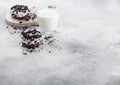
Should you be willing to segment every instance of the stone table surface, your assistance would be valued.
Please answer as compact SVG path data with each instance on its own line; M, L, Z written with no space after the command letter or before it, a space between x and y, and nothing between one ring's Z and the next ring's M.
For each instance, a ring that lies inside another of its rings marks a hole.
M118 0L50 0L1 0L0 3L0 85L120 85L120 1ZM26 4L31 6L35 6L41 8L53 4L57 7L60 13L60 19L59 26L56 33L54 35L57 40L56 46L62 48L62 49L47 46L39 52L35 52L25 55L22 54L23 48L18 44L19 38L19 34L11 35L10 30L13 28L6 28L5 17L9 8L14 4ZM51 49L51 53L47 52Z

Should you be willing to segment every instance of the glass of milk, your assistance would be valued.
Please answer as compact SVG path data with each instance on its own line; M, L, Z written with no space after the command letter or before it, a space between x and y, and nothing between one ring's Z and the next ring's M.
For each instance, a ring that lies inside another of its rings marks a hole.
M55 31L58 25L59 18L59 14L57 10L56 11L56 7L52 6L48 6L48 8L43 8L45 9L38 10L38 15L37 16L38 18L38 22L41 29L41 31L46 32Z

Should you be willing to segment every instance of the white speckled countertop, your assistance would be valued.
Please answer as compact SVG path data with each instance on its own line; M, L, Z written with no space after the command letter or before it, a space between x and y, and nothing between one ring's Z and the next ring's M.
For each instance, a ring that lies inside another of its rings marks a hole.
M55 0L51 1L43 0L1 0L0 3L0 85L120 85L120 1L118 0ZM23 48L19 45L18 41L19 41L18 35L11 35L6 27L5 18L8 9L12 4L23 3L34 6L43 7L48 5L52 3L56 5L60 12L61 16L58 29L54 36L60 41L56 42L58 47L62 47L61 51L55 48L47 47L39 52L34 52L27 55L23 55L22 52ZM47 52L51 49L51 53Z

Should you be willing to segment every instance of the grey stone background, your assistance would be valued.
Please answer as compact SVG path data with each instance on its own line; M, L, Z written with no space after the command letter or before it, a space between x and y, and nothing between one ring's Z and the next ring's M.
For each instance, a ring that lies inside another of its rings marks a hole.
M51 1L43 0L0 0L0 85L120 85L120 1L118 0L55 0ZM56 43L58 47L62 47L61 51L55 48L46 47L40 52L35 52L31 54L25 55L27 56L22 55L23 48L19 45L18 40L20 42L19 35L11 35L8 30L12 28L6 29L5 19L6 13L7 15L8 9L14 4L27 4L31 6L35 6L41 8L46 6L50 4L56 5L60 13L60 19L59 26L55 35L54 35L58 41ZM51 50L50 55L47 51Z

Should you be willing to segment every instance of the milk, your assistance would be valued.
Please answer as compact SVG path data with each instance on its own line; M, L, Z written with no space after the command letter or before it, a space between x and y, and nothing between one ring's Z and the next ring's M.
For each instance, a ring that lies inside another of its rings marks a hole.
M37 15L38 19L38 22L41 29L41 31L45 32L54 31L56 30L58 23L59 18L59 14L57 10L54 8L45 8L38 11L38 17Z

